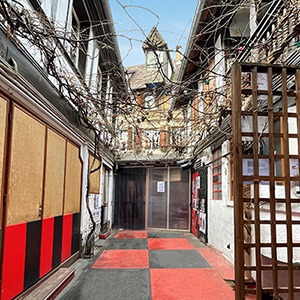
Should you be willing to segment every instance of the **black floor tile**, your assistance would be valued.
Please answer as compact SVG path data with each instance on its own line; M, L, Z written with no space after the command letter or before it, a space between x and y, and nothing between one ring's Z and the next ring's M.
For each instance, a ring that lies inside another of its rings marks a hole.
M212 268L208 263L198 251L194 250L150 250L149 253L149 267L152 268Z
M148 244L147 239L112 239L105 245L105 249L148 249Z
M89 273L73 292L72 295L64 299L77 300L96 300L151 300L149 269L104 269L106 270L98 269L91 269Z
M180 238L184 237L184 234L181 232L163 231L148 231L148 238Z

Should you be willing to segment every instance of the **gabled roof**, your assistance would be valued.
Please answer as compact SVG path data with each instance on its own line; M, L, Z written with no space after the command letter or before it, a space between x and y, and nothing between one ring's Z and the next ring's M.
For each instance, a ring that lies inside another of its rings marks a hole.
M128 79L129 85L131 89L136 90L145 89L146 87L145 82L146 84L146 65L144 64L142 65L132 66L127 68L126 72L128 75Z
M156 26L154 26L151 30L148 36L144 42L142 47L144 51L145 50L149 50L147 49L154 50L166 49L168 48L167 44L159 32Z

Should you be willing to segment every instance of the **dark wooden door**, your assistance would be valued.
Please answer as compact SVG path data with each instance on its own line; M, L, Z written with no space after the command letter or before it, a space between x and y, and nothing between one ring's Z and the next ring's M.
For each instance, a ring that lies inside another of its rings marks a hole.
M145 197L146 175L146 169L119 169L117 174L116 187L115 207L114 214L114 227L118 228L129 229L133 229L140 230L145 229Z

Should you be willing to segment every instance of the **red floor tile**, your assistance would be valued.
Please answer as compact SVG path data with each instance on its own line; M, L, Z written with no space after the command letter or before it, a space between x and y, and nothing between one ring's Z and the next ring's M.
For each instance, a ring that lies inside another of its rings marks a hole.
M234 278L234 268L232 264L224 258L220 252L214 249L210 248L202 248L197 250L200 252L200 253L208 262L219 274L223 279L228 279L233 280Z
M124 239L135 238L147 238L147 231L120 231L113 237L116 238Z
M194 250L195 248L187 239L183 238L149 238L148 241L148 249L151 250Z
M234 292L213 269L150 269L151 288L152 294L152 300L199 300L203 299L216 300L234 300Z
M105 250L100 256L94 264L92 268L149 268L148 255L148 250Z

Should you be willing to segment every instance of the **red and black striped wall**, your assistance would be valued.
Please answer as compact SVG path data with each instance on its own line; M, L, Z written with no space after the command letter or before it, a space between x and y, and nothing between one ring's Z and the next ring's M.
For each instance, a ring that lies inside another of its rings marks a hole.
M30 287L50 271L54 269L79 250L80 242L79 238L80 234L80 213L54 217L36 221L6 226L4 233L3 255L1 300L11 299Z

